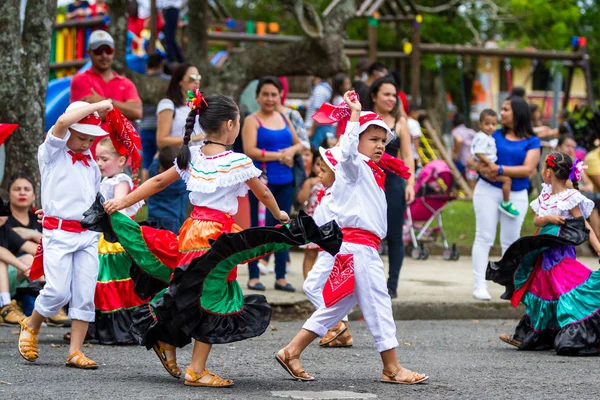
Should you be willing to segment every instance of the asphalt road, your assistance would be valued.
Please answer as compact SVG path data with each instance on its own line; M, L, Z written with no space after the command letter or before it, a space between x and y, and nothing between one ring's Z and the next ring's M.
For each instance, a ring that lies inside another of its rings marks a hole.
M520 352L497 340L498 334L509 331L517 321L495 320L476 321L398 321L398 336L402 346L397 350L401 361L406 366L428 374L431 378L429 384L410 386L378 383L381 370L379 358L370 335L363 322L351 322L355 346L348 349L322 349L314 344L304 353L304 367L318 379L312 382L293 382L274 360L274 354L301 328L301 322L273 322L270 330L259 338L231 344L215 346L209 361L210 369L237 382L234 387L226 389L198 388L187 387L166 373L153 353L137 346L119 347L92 345L84 351L101 365L95 372L64 368L68 348L61 342L65 329L47 328L42 331L40 357L36 363L25 362L17 353L17 328L0 326L0 399L124 399L189 398L218 399L522 399L600 399L600 358L568 358L556 356L553 352ZM179 352L180 365L186 366L191 356L191 346Z

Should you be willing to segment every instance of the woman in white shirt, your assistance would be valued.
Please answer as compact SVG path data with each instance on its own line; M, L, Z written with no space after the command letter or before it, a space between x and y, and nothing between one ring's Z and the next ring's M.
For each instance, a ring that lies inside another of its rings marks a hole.
M196 67L187 63L181 65L174 70L167 91L167 97L161 100L157 106L157 145L159 149L168 146L173 146L180 147L183 143L186 119L190 111L186 103L187 91L200 86L201 77ZM194 127L194 133L191 139L192 142L199 142L204 139L204 135L197 121Z

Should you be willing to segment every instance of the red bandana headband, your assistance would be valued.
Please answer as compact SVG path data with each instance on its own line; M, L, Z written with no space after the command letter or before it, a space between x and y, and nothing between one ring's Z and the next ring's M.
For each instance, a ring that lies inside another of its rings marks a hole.
M132 159L133 179L136 186L137 186L138 177L137 173L140 167L141 161L141 140L138 133L126 117L114 106L112 111L107 112L106 117L109 127L107 130L109 132L112 143L118 153L123 156L128 156Z

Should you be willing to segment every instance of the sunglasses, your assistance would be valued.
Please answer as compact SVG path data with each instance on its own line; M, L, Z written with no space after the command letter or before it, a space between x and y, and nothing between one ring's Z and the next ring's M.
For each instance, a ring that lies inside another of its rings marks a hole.
M98 48L93 50L92 51L94 55L99 56L106 52L107 55L111 55L114 53L114 49L108 46L102 46Z
M198 75L194 74L190 74L189 76L188 74L188 81L190 82L194 82L199 81L201 80L201 76L199 73Z

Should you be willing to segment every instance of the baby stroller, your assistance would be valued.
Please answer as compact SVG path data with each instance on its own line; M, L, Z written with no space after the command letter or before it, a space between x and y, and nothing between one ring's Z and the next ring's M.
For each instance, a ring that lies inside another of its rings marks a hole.
M429 250L424 243L428 243L444 247L443 258L447 260L459 260L460 254L454 243L450 248L444 231L441 212L451 200L457 197L451 193L454 181L452 171L444 161L438 160L432 160L424 166L416 178L415 187L415 202L407 209L406 220L410 237L410 254L412 258L426 260L429 256ZM431 228L429 226L436 220L438 226ZM437 236L441 236L441 243L437 243Z

